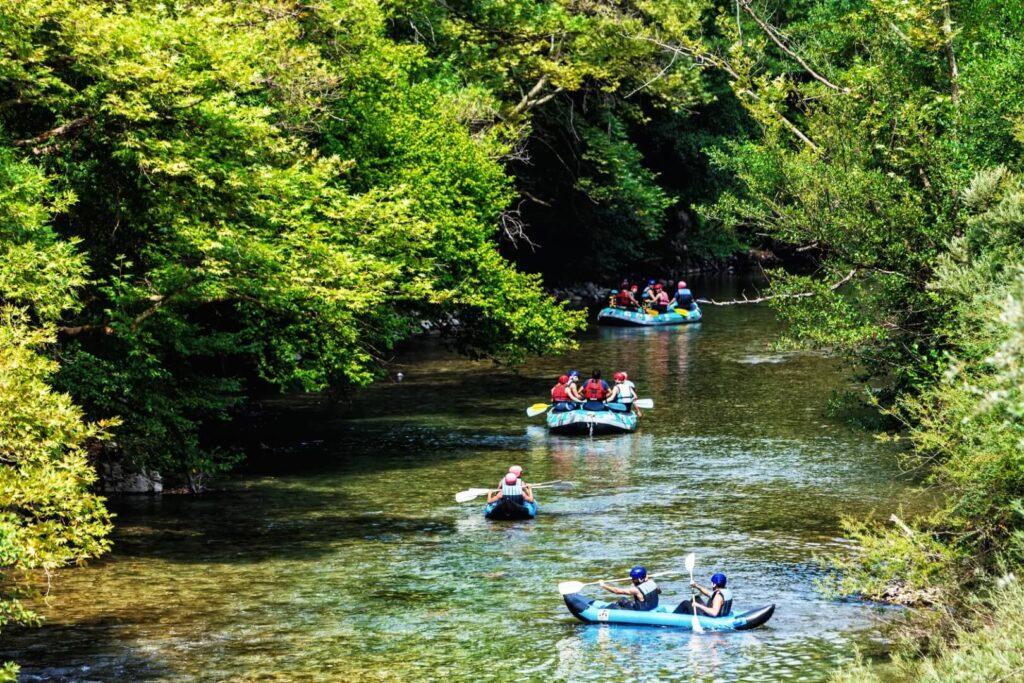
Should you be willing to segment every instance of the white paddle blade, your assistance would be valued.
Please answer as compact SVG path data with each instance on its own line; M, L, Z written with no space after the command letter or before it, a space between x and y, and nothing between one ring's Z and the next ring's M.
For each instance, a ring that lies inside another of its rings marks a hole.
M695 566L695 562L696 558L694 553L689 553L686 557L684 561L687 571L692 573Z
M456 502L462 503L471 501L480 496L488 494L490 490L481 488L475 488L459 492L455 495Z
M526 412L529 417L533 417L543 413L547 411L550 405L546 403L539 403L531 406L527 408Z
M654 409L654 403L653 399L649 398L642 398L636 400L634 404L638 407L642 409Z
M579 592L584 588L585 584L578 581L566 581L558 584L558 588L561 595L565 595Z
M704 633L704 630L699 620L699 619L695 612L692 618L691 625L693 632L698 633ZM694 607L694 613L696 610Z

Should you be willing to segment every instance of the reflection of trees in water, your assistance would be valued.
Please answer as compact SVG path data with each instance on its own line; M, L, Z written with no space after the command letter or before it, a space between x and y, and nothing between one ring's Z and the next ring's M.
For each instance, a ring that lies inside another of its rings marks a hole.
M545 427L530 426L526 429L531 458L550 460L552 476L561 479L569 479L598 471L612 484L628 484L632 465L638 455L651 452L654 444L653 436L638 433L596 437L572 437L551 435Z
M686 395L685 386L688 380L691 348L700 333L700 324L657 328L602 328L600 335L602 350L602 358L609 367L608 374L617 370L626 371L637 386L638 394L643 397L654 397L658 406L658 399L665 400L671 396Z

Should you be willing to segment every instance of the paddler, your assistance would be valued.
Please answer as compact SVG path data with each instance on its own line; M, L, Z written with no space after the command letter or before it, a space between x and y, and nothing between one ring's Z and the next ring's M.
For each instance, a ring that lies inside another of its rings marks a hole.
M600 587L614 594L628 596L614 603L610 608L615 609L626 609L642 611L648 611L657 607L661 590L652 579L647 578L647 572L644 566L634 566L630 572L630 578L632 585L626 588L620 588L601 582Z
M696 304L692 292L688 289L686 281L679 281L677 289L674 298L674 306L689 312L695 309Z
M554 412L565 412L575 409L576 406L568 390L569 382L569 377L566 375L561 375L557 380L556 384L551 391L551 398Z
M582 390L583 396L586 401L584 407L588 410L605 410L604 402L610 390L608 384L602 379L600 370L595 369L592 374L592 377L587 381Z
M581 392L580 385L580 376L578 370L569 370L567 374L569 381L566 387L567 394L574 403L581 404L585 400Z
M631 408L639 412L633 405L637 397L635 386L629 379L626 372L620 371L613 374L614 384L606 400L606 403L619 403L627 406L627 410Z
M655 288L654 295L651 306L660 313L665 313L667 310L671 300L661 283L656 283Z
M498 489L489 493L487 499L488 504L501 500L511 504L523 505L526 502L534 502L534 498L531 487L523 481L516 473L509 471L503 479Z
M711 617L723 617L731 614L733 598L731 591L726 588L727 578L725 574L719 572L712 575L711 580L712 587L708 589L695 582L691 582L691 587L707 597L702 601L698 599L694 604L697 611Z

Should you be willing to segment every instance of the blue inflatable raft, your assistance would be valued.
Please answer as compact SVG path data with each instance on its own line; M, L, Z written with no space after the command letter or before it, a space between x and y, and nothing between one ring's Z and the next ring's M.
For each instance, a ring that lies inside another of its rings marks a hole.
M701 322L702 313L698 305L694 304L694 309L689 311L679 308L670 310L663 314L651 314L644 310L633 311L620 308L608 307L601 310L598 314L597 320L599 324L617 326L659 326L684 324Z
M621 406L622 410L612 410L608 409L590 410L579 408L568 411L549 410L546 419L548 428L552 433L586 435L621 433L634 432L638 426L638 417L634 412L626 410L621 404L613 404Z
M567 606L575 617L586 623L599 624L606 623L673 627L688 630L692 630L692 615L674 612L672 608L660 606L650 611L642 611L610 608L615 602L600 602L589 600L579 593L571 593L563 596ZM742 613L719 617L698 616L699 622L704 629L710 631L739 631L752 629L762 625L770 619L776 606L772 604Z
M487 504L484 509L484 514L485 518L495 520L512 520L533 519L537 516L538 507L535 502L511 503L500 499L492 503Z

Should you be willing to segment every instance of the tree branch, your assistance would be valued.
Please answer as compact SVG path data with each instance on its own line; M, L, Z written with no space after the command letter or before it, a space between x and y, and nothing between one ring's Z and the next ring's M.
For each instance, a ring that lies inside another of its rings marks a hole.
M814 78L829 88L838 92L849 93L851 89L838 86L834 84L817 72L802 58L794 51L786 45L781 35L776 28L767 23L756 14L750 4L750 0L738 0L743 10L750 15L758 25L781 50L795 60Z
M84 115L59 126L44 132L34 137L23 139L13 141L14 146L22 147L27 146L34 146L43 143L52 138L62 136L71 133L87 124L92 119L92 115Z
M951 92L951 99L954 104L958 104L960 97L959 74L955 53L953 49L953 43L954 33L952 27L951 15L949 2L943 2L943 18L942 31L945 38L945 42L944 49L950 74Z
M813 296L817 293L809 290L808 292L778 294L768 295L752 299L743 294L743 299L724 301L718 301L711 299L696 299L699 303L719 306L749 304L754 304L776 299L784 299L805 298ZM831 292L836 290L851 280L856 273L858 269L852 269L842 279L832 284L829 288Z

